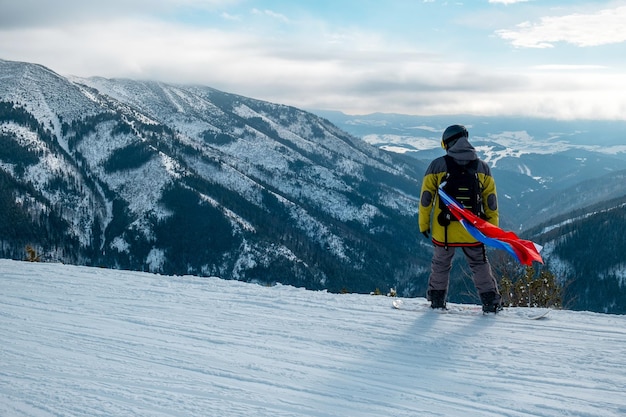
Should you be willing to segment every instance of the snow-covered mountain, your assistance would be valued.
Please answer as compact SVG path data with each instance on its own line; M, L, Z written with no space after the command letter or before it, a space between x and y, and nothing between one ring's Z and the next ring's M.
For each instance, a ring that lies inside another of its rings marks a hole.
M351 116L336 112L315 111L347 131L363 138L371 144L427 162L442 153L440 146L441 133L449 123L463 123L469 128L472 142L482 158L490 163L499 191L501 223L505 228L517 231L545 247L542 254L550 270L557 275L565 290L565 303L569 308L626 313L626 265L623 254L626 250L626 235L622 232L626 227L626 163L626 121L596 121L582 120L566 121L499 117L455 116L424 117L392 114L378 114Z
M626 144L624 136L625 120L563 120L501 116L495 117L464 115L425 116L379 113L354 116L335 111L312 110L316 113L328 119L341 128L358 136L375 145L402 153L419 153L434 149L438 151L442 132L448 125L456 123L464 124L470 132L471 140L480 143L490 142L492 146L479 149L486 160L490 160L494 166L496 161L509 157L517 157L529 154L558 154L565 151L579 149L613 156L623 160L626 159Z
M564 302L567 307L620 313L626 310L623 252L626 248L625 235L605 233L610 238L597 241L591 236L578 233L572 247L565 219L589 215L587 222L599 225L614 199L626 195L623 144L623 122L573 122L563 125L538 121L431 118L422 120L385 114L344 120L331 113L333 121L357 134L373 128L361 141L324 118L298 109L239 96L204 87L116 79L63 77L40 65L0 60L0 257L22 259L29 245L45 260L174 274L214 275L239 280L289 284L339 292L366 292L396 288L401 295L423 296L430 263L430 244L417 233L416 216L421 179L429 159L442 154L438 146L440 132L448 123L465 122L471 129L473 142L494 168L500 196L501 222L505 228L528 234L546 248L545 257L550 268L558 266L564 287L574 290ZM454 301L471 299L462 272L455 270L450 293ZM411 152L388 152L390 142L406 148L410 132L416 132ZM594 241L594 259L604 263L588 263L589 242ZM622 230L621 215L612 216L613 230ZM594 128L597 142L585 142ZM591 234L595 227L579 227ZM387 139L387 146L373 137Z
M442 154L440 146L441 134L448 125L458 123L466 125L470 132L472 142L481 157L491 165L497 182L502 206L502 219L505 225L516 230L525 230L557 216L626 194L626 183L612 178L626 175L626 121L559 120L504 117L484 117L464 115L454 116L415 116L392 114L376 114L352 116L337 112L315 111L341 128L380 148L407 155L419 160L428 161Z
M415 276L425 272L429 250L414 228L422 165L401 156L384 152L342 131L326 120L298 109L217 91L208 87L170 85L157 82L65 77L39 65L0 60L0 210L6 219L0 230L3 257L23 258L24 245L32 245L45 258L75 263L181 274L217 275L226 278L286 283L316 288L366 292L395 286L406 292L423 290L415 287Z
M523 308L511 309L497 316L449 314L392 310L390 297L308 291L280 285L270 287L195 276L169 276L94 268L0 260L0 415L10 417L93 416L347 417L412 416L553 417L567 416L614 417L626 415L626 354L626 316L553 310L545 320L533 321L522 318Z
M622 314L626 313L626 261L624 257L626 250L626 236L623 231L626 230L626 196L601 202L567 214L556 217L528 231L528 235L535 241L543 242L544 247L542 254L548 266L564 282L565 297L568 301L569 306L576 309L618 313Z

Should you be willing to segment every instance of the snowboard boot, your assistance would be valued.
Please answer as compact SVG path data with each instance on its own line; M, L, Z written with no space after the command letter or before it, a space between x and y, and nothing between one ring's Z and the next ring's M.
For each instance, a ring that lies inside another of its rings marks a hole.
M446 290L428 290L428 298L431 302L431 309L446 309Z
M499 294L494 291L488 291L490 292L481 293L480 296L482 304L482 309L484 313L494 313L494 314L503 309L501 298L500 294Z

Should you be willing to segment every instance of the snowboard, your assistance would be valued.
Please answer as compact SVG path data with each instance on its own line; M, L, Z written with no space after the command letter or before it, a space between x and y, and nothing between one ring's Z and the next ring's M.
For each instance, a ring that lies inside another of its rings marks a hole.
M484 313L481 306L477 305L461 304L454 304L448 303L446 309L432 309L429 302L424 299L421 301L414 301L408 302L402 299L393 299L392 304L394 309L409 311L424 312L430 311L435 313L442 314L480 315L493 316L519 317L532 320L537 320L545 318L551 311L549 308L526 308L522 307L512 308L506 308L496 313Z

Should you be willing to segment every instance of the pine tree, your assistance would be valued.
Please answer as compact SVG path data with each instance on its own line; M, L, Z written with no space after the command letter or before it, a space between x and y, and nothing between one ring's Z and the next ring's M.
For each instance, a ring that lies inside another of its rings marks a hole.
M533 266L528 266L518 274L513 276L505 275L500 279L500 284L503 301L506 306L517 307L551 307L558 308L562 307L562 296L563 290L562 286L558 283L554 274L548 270L544 269L538 273Z

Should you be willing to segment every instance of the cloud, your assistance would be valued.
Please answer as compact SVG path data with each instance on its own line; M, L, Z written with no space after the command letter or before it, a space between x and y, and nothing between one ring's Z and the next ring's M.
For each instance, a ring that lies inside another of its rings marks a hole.
M388 34L378 27L361 27L348 21L332 22L307 11L288 9L290 13L274 7L251 9L242 1L241 7L219 7L238 0L184 0L185 9L172 9L179 0L110 0L92 5L84 0L64 0L52 3L21 0L27 4L42 3L31 16L9 8L12 17L22 16L30 21L19 26L0 26L0 58L43 64L63 75L118 77L183 84L199 84L246 96L308 109L338 110L353 114L388 112L429 115L470 113L484 115L535 115L560 118L623 118L626 113L626 94L615 94L626 82L626 72L606 66L606 61L581 61L564 66L558 62L523 61L526 68L513 64L505 69L499 56L492 62L481 44L460 54L441 43L436 47L413 36L400 37L398 29ZM536 31L549 25L543 20L527 29ZM174 15L192 16L192 22L176 21ZM578 20L578 31L587 31ZM143 7L151 13L140 13Z
M503 30L495 31L497 35L517 47L528 48L553 48L557 42L569 43L581 47L589 47L626 42L626 6L610 9L606 9L590 14L573 14L562 16L541 18L539 23L524 22L518 25L516 30Z
M599 70L608 69L608 67L603 65L582 65L560 64L547 64L543 65L536 65L531 67L531 69L539 70L560 71L569 71L592 70Z
M525 2L529 1L527 0L489 0L489 3L496 4L502 4L507 5Z
M249 32L187 26L155 20L120 19L113 21L54 28L13 30L0 36L0 46L5 58L40 63L64 75L119 77L146 79L185 84L199 84L246 96L308 109L331 109L353 114L384 112L431 115L445 114L510 115L518 114L560 118L622 118L626 111L626 97L615 96L616 86L626 85L626 76L591 66L572 68L562 71L550 66L535 66L528 71L504 72L500 69L450 60L447 56L423 52L400 45L390 49L383 39L369 33L345 30L340 32L319 30L314 40L296 32L288 39Z
M61 24L79 21L104 21L117 18L121 15L150 16L165 15L181 9L206 10L213 10L240 2L241 0L120 0L93 1L89 2L82 0L57 0L53 1L31 0L0 0L0 28L55 26Z
M233 15L226 12L222 12L220 15L223 19L231 21L239 22L243 20L242 19L241 16L237 15Z
M288 23L290 22L288 18L284 15L279 13L277 13L271 10L262 10L262 11L255 8L256 9L252 9L252 13L258 15L271 17L271 18L275 19L284 23Z

